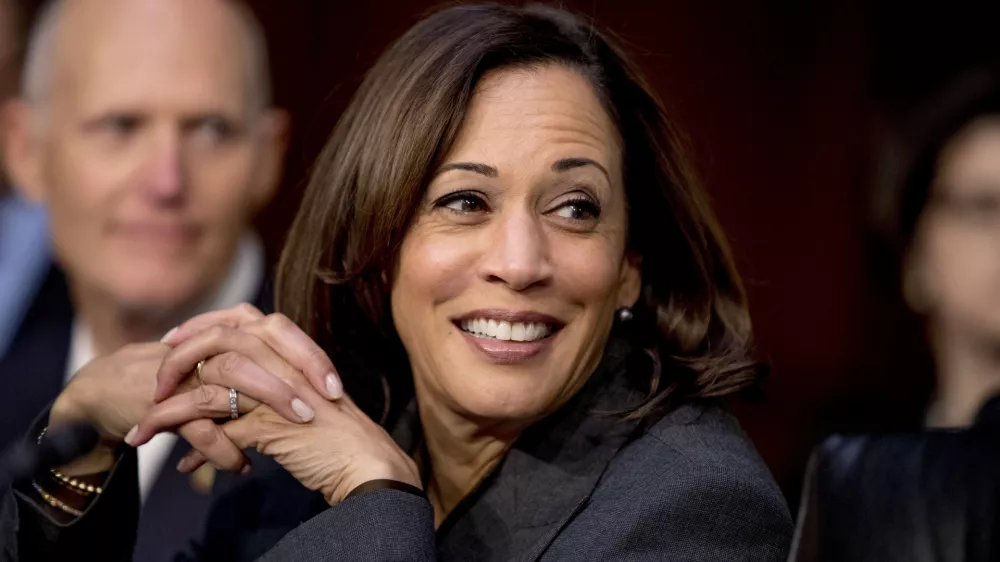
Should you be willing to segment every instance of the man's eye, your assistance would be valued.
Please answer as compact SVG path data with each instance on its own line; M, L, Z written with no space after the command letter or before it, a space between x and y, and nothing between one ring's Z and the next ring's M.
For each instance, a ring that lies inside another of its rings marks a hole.
M200 136L212 142L219 142L224 141L232 137L235 133L235 127L225 119L217 117L203 119L199 121L194 128L194 132Z
M137 131L141 124L141 120L137 116L121 115L109 116L101 121L100 128L109 133L119 136L127 136Z

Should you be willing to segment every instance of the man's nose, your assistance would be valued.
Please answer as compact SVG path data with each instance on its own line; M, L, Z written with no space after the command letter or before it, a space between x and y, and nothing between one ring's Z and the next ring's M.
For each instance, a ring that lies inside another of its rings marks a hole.
M174 204L183 200L186 195L187 183L181 135L180 131L169 128L164 128L156 132L149 151L143 181L145 193L159 204Z

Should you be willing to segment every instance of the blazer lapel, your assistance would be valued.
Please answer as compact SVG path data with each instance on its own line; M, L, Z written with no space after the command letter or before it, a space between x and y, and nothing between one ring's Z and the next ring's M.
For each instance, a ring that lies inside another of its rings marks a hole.
M619 415L601 413L619 411L639 403L643 394L629 387L624 375L630 348L625 341L610 342L601 366L579 393L557 413L529 428L512 448L504 460L470 498L456 509L454 525L439 530L439 548L446 559L464 559L468 554L491 560L537 560L559 531L586 502L609 462L640 428L640 421L625 420Z
M638 403L643 395L629 387L624 379L624 370L628 349L616 342L613 350L610 346L607 359L598 380L580 396L577 404L570 411L546 424L533 427L511 452L508 458L514 498L513 560L536 561L558 533L585 504L612 458L630 441L640 428L639 420L624 420L622 416L603 412L616 412Z
M4 421L0 426L0 451L16 440L22 439L36 417L58 394L63 387L73 319L73 314L65 279L59 269L53 265L24 319L5 355L0 358L0 377L4 379L5 390L0 396L0 408L4 413Z

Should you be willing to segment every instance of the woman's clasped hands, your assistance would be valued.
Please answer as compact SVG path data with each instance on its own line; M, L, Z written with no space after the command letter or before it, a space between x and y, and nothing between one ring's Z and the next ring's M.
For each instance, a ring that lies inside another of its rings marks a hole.
M194 447L176 468L189 473L208 461L221 470L249 472L249 462L241 450L252 447L277 461L305 487L321 492L330 504L337 504L354 488L370 480L389 479L420 487L420 479L414 461L397 446L385 430L372 420L345 395L338 375L326 353L296 325L281 314L265 315L248 304L229 309L196 316L166 335L162 343L170 347L157 370L152 406L125 438L126 443L137 448L162 431L178 431ZM236 390L238 417L220 424L215 419L231 418L231 389Z

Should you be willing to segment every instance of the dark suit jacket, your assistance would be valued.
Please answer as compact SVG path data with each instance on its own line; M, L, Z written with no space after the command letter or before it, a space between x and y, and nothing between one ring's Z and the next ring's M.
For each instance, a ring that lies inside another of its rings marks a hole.
M0 451L27 435L34 420L53 400L63 388L74 314L65 277L58 267L53 265L6 354L0 358L0 374L4 381L4 392L0 394L0 411L4 421L0 426ZM214 499L243 479L237 475L220 473L210 495L193 488L189 476L177 472L172 468L191 447L181 439L173 448L158 479L144 505L135 552L135 560L145 562L170 562L178 545L187 545L202 535L210 506ZM256 304L266 311L270 306L262 286Z
M528 429L496 469L449 516L435 532L432 506L423 498L395 490L378 490L358 495L332 507L282 474L248 483L216 502L200 556L205 560L250 561L262 554L265 561L375 560L418 561L443 560L651 560L784 562L793 530L787 507L771 476L734 419L722 407L711 401L686 403L654 422L628 421L606 412L634 404L642 396L626 382L628 347L618 342L610 345L603 365L581 392L557 413ZM115 531L127 541L126 521L107 514L130 504L125 482L111 482L104 494L75 525L74 537L65 538L30 507L22 495L22 546L26 529L63 548L78 548L80 537L111 537ZM402 421L394 435L403 447L411 446L415 427L413 419ZM114 551L101 551L113 561Z
M994 399L983 409L973 429L958 431L935 430L909 434L846 436L833 436L816 448L807 476L793 560L800 562L904 562L986 562L1000 559L1000 399Z

